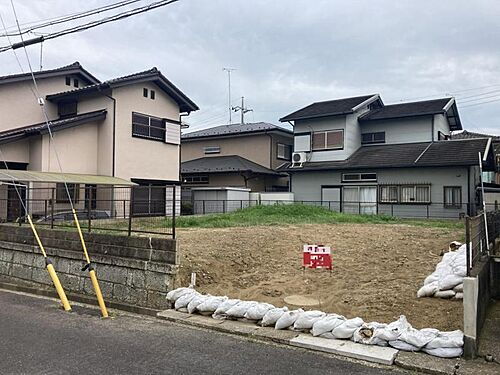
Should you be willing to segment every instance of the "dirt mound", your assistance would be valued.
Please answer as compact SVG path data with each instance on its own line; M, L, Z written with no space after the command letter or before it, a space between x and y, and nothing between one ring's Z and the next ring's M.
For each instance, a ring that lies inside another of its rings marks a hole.
M436 254L447 248L450 241L460 239L463 235L462 231L399 225L349 224L331 225L306 225L275 227L253 227L206 229L179 229L181 267L176 286L188 285L191 272L197 272L197 290L211 294L272 303L278 306L284 305L283 297L298 294L320 299L319 309L351 317L358 316L367 321L391 322L404 313L416 328L431 327L443 330L462 329L462 302L425 298L417 300L416 293L424 278L433 271L440 258ZM332 246L333 273L327 270L302 270L302 245L306 243L315 243Z

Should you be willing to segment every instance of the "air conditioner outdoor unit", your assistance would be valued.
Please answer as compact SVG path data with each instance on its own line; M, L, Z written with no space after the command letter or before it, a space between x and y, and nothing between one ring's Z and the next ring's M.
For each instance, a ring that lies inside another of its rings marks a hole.
M292 155L292 167L297 165L302 168L302 164L307 161L307 154L304 152L294 152Z

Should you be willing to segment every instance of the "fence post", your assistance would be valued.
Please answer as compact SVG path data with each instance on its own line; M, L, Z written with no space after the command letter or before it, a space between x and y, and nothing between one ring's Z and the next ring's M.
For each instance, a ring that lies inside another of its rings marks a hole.
M429 205L426 205L426 217L429 218Z
M361 203L362 202L358 201L358 214L361 214Z
M91 230L91 211L92 193L92 189L89 185L87 188L88 188L87 206L88 224L88 231L90 234Z
M173 185L173 192L172 211L172 238L175 239L176 237L176 185Z
M470 276L470 257L471 253L470 238L470 217L466 216L465 220L466 238L466 266L467 276Z
M129 204L129 209L128 228L128 236L131 236L132 226L133 207L133 193L132 188L133 190L132 186L130 189Z
M204 216L206 212L205 209L205 200L202 200L202 213Z
M55 197L55 188L52 188L51 197L51 229L55 228L54 227L54 215Z
M226 201L224 200L222 200L223 208L223 213L226 213Z
M126 201L124 198L123 203L123 216L125 220L126 217Z
M48 201L46 198L44 201L44 218L46 218L48 213Z
M394 205L395 204L391 203L391 216L394 217Z

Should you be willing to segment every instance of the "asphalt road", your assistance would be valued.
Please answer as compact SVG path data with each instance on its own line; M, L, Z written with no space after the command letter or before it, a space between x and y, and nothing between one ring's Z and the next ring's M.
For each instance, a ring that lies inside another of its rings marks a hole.
M358 374L394 374L396 370L365 365L303 350L251 341L219 333L181 326L148 317L119 313L112 319L102 320L99 316L99 312L92 308L74 306L73 313L64 313L54 301L0 290L0 374L197 374Z

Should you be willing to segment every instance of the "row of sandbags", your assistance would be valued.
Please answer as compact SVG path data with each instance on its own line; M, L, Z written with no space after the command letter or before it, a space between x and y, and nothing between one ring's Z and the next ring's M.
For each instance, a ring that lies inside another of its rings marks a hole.
M417 291L417 297L429 297L463 299L463 280L467 273L466 266L466 245L454 242L450 245L458 246L457 250L448 252L444 254L442 259L437 265L435 271L424 280L424 285Z
M438 330L429 328L418 330L412 327L402 315L397 321L387 324L374 322L366 323L360 318L347 319L343 316L335 314L327 314L321 311L290 310L286 307L276 307L270 304L251 301L245 301L218 296L204 295L191 288L178 288L168 293L167 298L173 305L176 310L205 315L210 315L216 319L241 319L277 329L289 329L305 332L309 332L314 336L332 339L347 339L360 343L371 345L390 346L400 350L411 351L422 351L435 356L450 358L462 355L463 335L461 331L442 332Z

